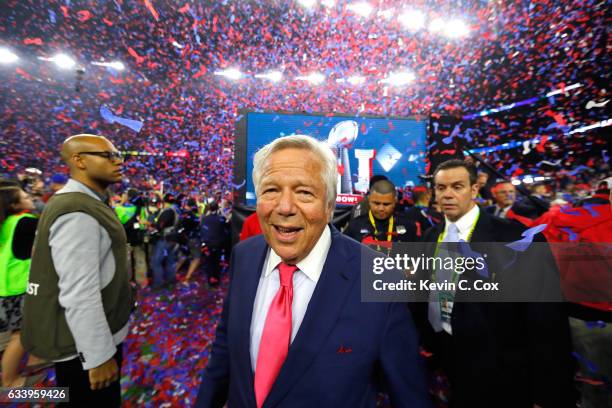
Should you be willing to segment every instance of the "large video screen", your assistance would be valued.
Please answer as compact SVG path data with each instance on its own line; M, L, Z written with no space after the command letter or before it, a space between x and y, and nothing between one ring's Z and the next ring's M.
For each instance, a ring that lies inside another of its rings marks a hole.
M425 173L425 166L427 122L423 120L348 116L303 115L279 113L264 113L250 112L243 115L237 126L236 167L236 180L243 176L246 183L246 190L244 196L247 205L255 205L255 192L252 178L253 158L259 148L279 137L295 134L305 134L327 143L334 151L338 159L339 176L337 204L355 204L368 189L369 180L372 175L385 175L398 187L419 183L418 175ZM241 162L240 155L244 155L244 166Z

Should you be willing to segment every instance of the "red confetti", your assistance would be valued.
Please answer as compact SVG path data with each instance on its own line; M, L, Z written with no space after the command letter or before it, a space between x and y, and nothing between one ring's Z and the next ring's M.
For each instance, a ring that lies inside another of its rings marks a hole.
M140 64L144 62L145 60L145 58L140 56L133 48L129 47L128 48L128 52L131 56L135 58L138 64Z
M77 19L81 22L85 22L92 18L92 16L93 16L91 12L87 10L81 10L77 12Z
M16 68L16 73L20 75L25 78L25 79L30 80L32 79L31 75L22 69L20 68Z
M156 21L159 21L159 15L154 7L151 3L150 0L144 0L144 3L147 8L151 13Z
M25 38L22 42L26 45L43 45L43 43L42 39L38 38Z

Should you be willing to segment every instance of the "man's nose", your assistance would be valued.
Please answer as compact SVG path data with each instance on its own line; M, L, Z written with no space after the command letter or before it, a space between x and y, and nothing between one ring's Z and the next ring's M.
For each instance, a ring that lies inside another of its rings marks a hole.
M295 211L295 207L294 196L292 192L287 190L283 190L280 195L276 209L277 212L282 215L292 215Z

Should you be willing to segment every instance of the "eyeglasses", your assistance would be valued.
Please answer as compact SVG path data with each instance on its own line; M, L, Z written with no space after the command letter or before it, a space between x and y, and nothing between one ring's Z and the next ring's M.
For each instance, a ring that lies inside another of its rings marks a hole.
M125 158L121 152L115 151L90 151L86 152L80 152L76 154L83 155L92 155L105 158L110 161L120 162L124 162Z

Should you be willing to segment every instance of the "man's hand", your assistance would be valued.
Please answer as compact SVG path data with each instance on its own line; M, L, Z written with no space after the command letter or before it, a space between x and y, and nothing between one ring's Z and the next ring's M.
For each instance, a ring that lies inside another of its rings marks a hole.
M99 390L108 387L110 384L118 379L119 370L115 359L111 358L100 366L93 368L89 370L89 378L90 386L91 390Z

